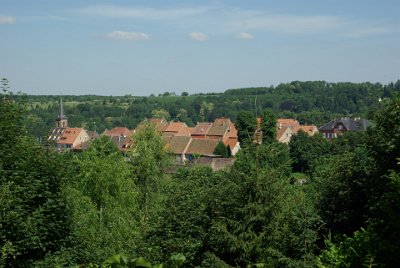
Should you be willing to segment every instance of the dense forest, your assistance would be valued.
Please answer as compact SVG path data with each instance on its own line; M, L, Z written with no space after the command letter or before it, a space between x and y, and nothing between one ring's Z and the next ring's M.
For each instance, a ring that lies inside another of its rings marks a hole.
M304 267L400 267L400 176L400 82L390 85L313 82L294 82L276 87L232 90L219 94L173 96L169 93L162 96L136 97L63 96L70 125L83 126L100 131L121 124L132 128L145 117L162 115L191 124L221 116L229 117L236 121L242 147L232 167L216 172L206 167L182 168L172 174L164 171L171 165L171 155L165 147L162 138L152 125L143 128L133 136L133 148L123 156L105 135L93 141L88 149L81 153L59 153L39 143L37 137L48 132L57 114L59 96L27 96L10 94L5 86L0 102L0 267L68 267L73 266L94 267L113 255L103 267L117 267L117 262L132 267L153 267L149 262L167 267ZM347 133L330 142L318 135L312 136L299 132L288 145L275 142L276 117L291 116L305 123L321 124L335 115L364 116L373 122L366 132ZM262 117L263 143L255 144L244 133L255 132L257 115Z
M400 91L400 81L386 85L366 83L329 83L322 81L302 82L297 81L285 84L281 84L275 87L249 88L227 90L223 93L190 95L184 91L180 97L171 92L166 92L157 96L137 97L128 95L121 96L24 96L29 112L25 120L28 132L35 137L45 137L54 124L54 119L58 114L60 97L64 102L65 112L71 127L83 127L89 130L95 130L99 133L117 126L123 126L132 129L145 118L156 117L163 117L169 120L182 121L192 126L201 121L212 121L218 117L227 117L235 121L237 114L242 111L247 111L258 115L265 109L272 109L277 116L295 118L302 124L314 124L320 126L336 117L351 116L369 118L369 112L377 109L380 99L389 98Z

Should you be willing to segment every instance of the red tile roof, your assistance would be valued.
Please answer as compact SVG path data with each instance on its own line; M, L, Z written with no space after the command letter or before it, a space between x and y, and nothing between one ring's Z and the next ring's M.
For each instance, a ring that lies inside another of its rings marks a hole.
M60 139L56 142L59 144L73 144L76 140L81 132L85 130L82 128L66 128L64 132L61 136Z
M116 127L110 130L105 130L102 134L110 137L117 136L125 136L127 137L131 135L131 131L128 128L124 127Z
M217 140L207 139L192 139L192 140L186 152L186 154L193 154L195 153L203 155L213 155L215 148L218 142Z
M182 122L170 122L170 123L164 131L167 132L174 132L176 133L178 132L183 128L188 126L184 123Z
M136 129L137 130L141 129L146 123L149 123L155 125L156 130L159 132L163 132L168 127L168 123L165 119L161 118L149 118L151 119L146 119L142 122L139 125Z
M193 132L191 133L193 137L194 136L200 136L207 135L208 132L212 125L212 123L208 122L199 122L201 123L197 123L197 124L194 128Z
M185 128L181 128L175 135L176 136L191 136L192 132L193 134L194 128L190 127L183 127Z
M301 130L308 134L309 136L313 136L314 134L318 132L318 128L316 126L312 125L303 125L301 126L297 126L293 127L293 131L296 133L297 133Z
M277 120L278 125L285 126L292 126L292 127L296 126L300 126L300 124L297 120L293 119L289 119L279 118Z
M176 136L172 138L168 145L168 148L175 154L180 154L185 153L185 148L186 150L188 146L192 139L191 138L191 137L180 136Z
M230 119L224 118L219 118L215 120L207 135L218 136L223 136L226 132L230 126L231 122Z
M285 137L282 136L286 133L287 130L289 133L293 133L293 131L291 127L287 126L281 126L283 127L279 127L277 130L276 136L276 140L280 141L281 139Z

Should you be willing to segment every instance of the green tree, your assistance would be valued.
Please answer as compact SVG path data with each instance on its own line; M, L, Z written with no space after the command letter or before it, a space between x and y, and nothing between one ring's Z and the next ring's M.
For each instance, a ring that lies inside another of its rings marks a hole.
M202 122L203 122L209 119L210 112L211 113L214 109L214 104L210 102L203 101L201 104L199 113L199 117Z
M331 147L328 141L318 134L311 137L306 133L304 131L300 130L297 134L292 136L289 145L290 151L290 155L293 161L292 167L295 172L305 172L309 171L312 165L321 158L331 155Z
M161 261L171 255L180 252L185 256L190 266L199 266L207 249L209 237L209 229L215 212L212 205L212 201L219 197L212 195L213 188L221 186L223 180L208 167L199 167L191 169L181 169L169 180L165 181L163 191L165 198L163 205L157 216L152 229L148 234L145 241L151 246L146 255L150 255L149 258Z
M257 126L257 121L255 117L252 113L248 112L239 112L236 118L236 125L238 132L238 139L242 146L242 147L252 142L253 137L255 130Z
M166 120L169 121L171 117L168 111L164 109L160 109L158 110L153 110L152 113L152 117L155 118L161 118Z
M263 111L261 115L261 128L263 135L263 143L271 143L276 141L276 135L277 121L276 116L273 112L273 111L269 109L264 111Z
M66 210L61 192L65 176L65 166L62 157L39 146L35 140L27 136L22 124L24 108L7 94L2 96L0 103L0 232L1 264L10 267L27 267L34 266L36 261L43 259L47 254L58 250L66 245L65 240L69 233L69 223Z
M216 147L213 153L216 155L219 155L223 157L223 158L227 158L230 157L230 151L228 147L226 146L225 145L221 140L220 142L218 142Z
M139 205L142 212L142 216L141 218L143 225L147 220L149 207L152 200L152 197L157 195L159 181L163 179L165 174L165 170L169 167L171 161L170 152L166 149L165 144L160 134L156 131L155 126L151 124L147 124L137 132L134 135L132 139L133 143L132 149L128 154L129 162L131 165L133 177L138 188L139 194Z
M103 136L91 143L89 149L76 157L73 164L80 167L65 190L67 202L72 223L71 238L71 247L63 252L69 264L76 263L87 263L100 260L106 256L124 252L134 252L138 232L137 224L139 219L137 200L138 193L135 185L130 176L130 167L124 160L116 147L107 136Z
M288 152L284 145L276 143L271 144L248 147L240 152L236 162L229 174L229 178L234 185L229 184L229 188L224 188L225 193L230 195L229 204L230 208L215 221L211 229L210 243L214 256L233 266L260 265L278 266L295 265L311 265L313 258L314 242L317 237L313 228L317 218L312 217L314 211L301 208L308 203L299 198L289 198L289 192L300 198L300 193L291 190L290 179L290 160Z

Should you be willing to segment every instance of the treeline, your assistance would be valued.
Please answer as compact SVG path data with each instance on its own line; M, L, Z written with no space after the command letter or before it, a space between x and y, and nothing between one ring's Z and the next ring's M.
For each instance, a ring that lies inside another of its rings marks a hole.
M375 124L365 133L349 133L330 143L318 135L311 137L301 132L287 145L275 142L276 114L271 110L262 111L263 144L253 144L247 133L255 133L256 117L253 112L240 112L237 118L240 141L243 147L231 169L215 172L208 168L182 169L172 175L167 173L171 158L155 128L150 125L133 136L134 148L123 157L106 137L95 140L87 150L79 154L60 154L41 145L24 131L25 108L14 96L2 95L0 102L0 266L15 267L94 266L110 256L121 253L132 258L141 256L158 264L179 253L186 257L184 267L375 267L399 267L400 231L400 98L393 97L381 102L370 115Z
M206 94L188 95L187 93L177 96L168 92L159 96L135 97L130 95L112 97L87 95L83 96L25 96L30 112L26 119L26 123L29 133L36 137L45 137L54 123L54 119L58 113L60 97L63 98L66 114L72 127L84 127L90 130L95 130L100 133L116 126L125 126L133 130L144 118L157 117L163 117L169 120L184 121L191 127L200 121L212 121L218 117L227 117L234 120L239 112L248 111L254 114L259 114L265 109L271 109L280 117L288 117L295 118L303 124L313 124L320 126L335 117L348 116L369 117L368 112L376 109L379 105L379 100L392 97L400 92L400 81L386 85L367 83L329 83L322 81L305 82L295 81L290 83L281 84L275 87L232 89L219 94Z

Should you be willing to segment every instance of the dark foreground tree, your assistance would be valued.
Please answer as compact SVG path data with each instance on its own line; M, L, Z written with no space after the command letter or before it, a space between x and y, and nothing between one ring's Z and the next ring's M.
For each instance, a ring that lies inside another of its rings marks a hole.
M0 265L19 267L34 266L35 261L43 259L46 255L56 251L65 246L65 240L69 232L69 223L66 210L61 192L65 174L64 162L61 156L45 150L32 138L25 136L26 132L22 126L22 106L7 95L2 95L0 101L0 228L0 244L1 254Z

